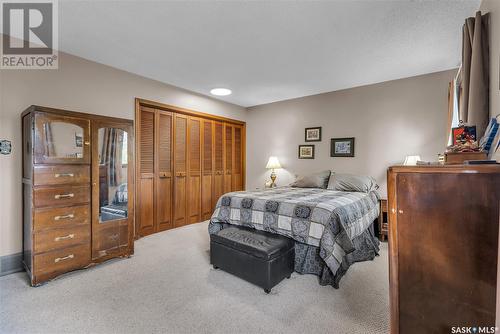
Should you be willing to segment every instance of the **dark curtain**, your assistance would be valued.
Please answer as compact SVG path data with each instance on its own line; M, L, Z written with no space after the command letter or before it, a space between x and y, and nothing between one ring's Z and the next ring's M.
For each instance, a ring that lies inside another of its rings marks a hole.
M108 174L109 186L118 186L121 179L121 173L122 165L121 161L123 140L123 131L117 129L111 128L105 128L104 133L101 156L100 165L106 165L108 170Z
M46 154L48 157L52 157L56 155L55 152L52 129L50 122L46 122L45 124L44 122L45 138L45 150Z
M460 77L461 95L460 94L459 107L460 119L467 124L476 126L476 131L477 139L481 138L488 124L489 116L489 20L489 14L482 15L479 10L474 17L467 18L463 27L462 62Z

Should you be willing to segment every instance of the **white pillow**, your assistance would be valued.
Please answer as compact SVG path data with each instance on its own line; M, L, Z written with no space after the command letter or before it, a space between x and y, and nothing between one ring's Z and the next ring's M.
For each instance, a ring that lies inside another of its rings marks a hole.
M363 192L367 193L374 190L378 189L379 187L373 177L357 175L350 174L346 174L331 172L330 178L329 180L327 189L332 190L351 192Z

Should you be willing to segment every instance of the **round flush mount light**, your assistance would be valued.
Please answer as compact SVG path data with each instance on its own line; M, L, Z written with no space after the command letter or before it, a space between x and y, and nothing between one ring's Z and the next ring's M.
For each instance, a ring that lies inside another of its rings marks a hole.
M210 92L212 95L221 96L226 96L231 94L233 92L229 89L225 88L215 88L210 91Z

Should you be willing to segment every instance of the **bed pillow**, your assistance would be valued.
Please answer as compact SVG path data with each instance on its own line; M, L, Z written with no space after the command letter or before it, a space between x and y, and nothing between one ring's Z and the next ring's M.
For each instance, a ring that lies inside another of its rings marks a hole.
M351 192L363 192L367 193L374 190L378 189L379 187L373 177L357 175L350 174L346 174L331 172L329 180L327 189L331 190Z
M325 189L328 183L329 178L331 172L328 170L308 175L300 176L289 186L300 188L320 188Z

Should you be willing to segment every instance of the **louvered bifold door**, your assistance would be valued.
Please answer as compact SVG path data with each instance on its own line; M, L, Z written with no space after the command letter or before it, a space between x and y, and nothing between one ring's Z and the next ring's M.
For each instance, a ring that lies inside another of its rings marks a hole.
M188 153L187 198L188 224L195 223L202 221L201 216L201 184L202 176L201 178L202 165L201 142L202 144L201 135L201 119L193 117L188 117Z
M232 182L232 191L239 191L243 190L243 149L242 145L243 139L243 128L238 125L234 125L233 129L234 129L233 157Z
M222 122L213 121L214 131L214 145L213 143L214 159L213 196L212 207L215 207L218 200L224 192L224 178L225 174L224 169L224 126Z
M202 120L202 193L201 197L202 211L202 220L210 219L213 209L213 201L212 197L213 181L214 154L213 149L213 122L209 120Z
M233 130L233 126L227 123L224 123L224 157L225 157L224 161L225 167L224 166L225 171L224 184L224 192L226 193L232 191L232 183L233 161L233 141L234 143L233 137L234 135Z
M138 158L139 163L138 170L138 184L137 205L138 211L136 216L138 220L137 225L137 232L139 236L144 236L154 232L154 155L155 147L154 143L155 135L155 110L151 108L141 107L139 120L137 125L140 131L137 139L139 147Z
M155 229L159 232L173 227L172 220L172 192L173 188L172 167L172 115L171 113L158 110L156 116L156 137L157 147L156 156L157 172L155 176L156 182L156 218Z
M187 174L187 124L188 120L186 116L179 114L174 114L174 194L173 201L174 205L173 212L174 222L174 227L182 226L187 224L186 214Z

